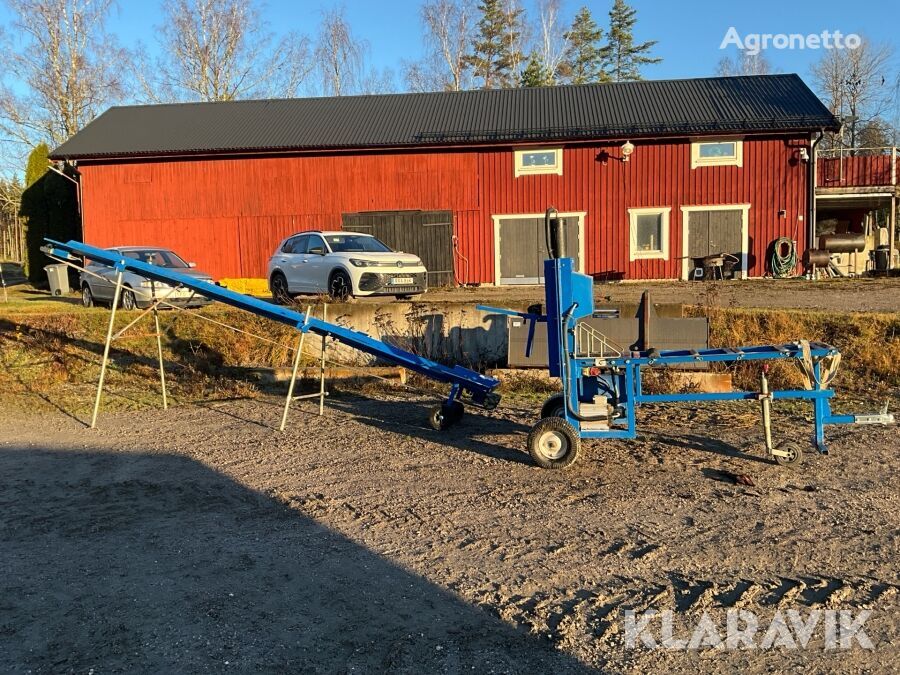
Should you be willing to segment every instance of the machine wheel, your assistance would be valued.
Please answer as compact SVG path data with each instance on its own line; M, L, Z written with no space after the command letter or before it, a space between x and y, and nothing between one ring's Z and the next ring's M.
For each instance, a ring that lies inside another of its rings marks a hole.
M122 288L120 303L121 308L128 311L136 309L137 305L135 295L133 291L127 288Z
M293 297L289 294L287 279L281 272L275 272L270 279L270 287L273 299L277 305L290 304Z
M580 437L574 428L564 419L557 417L547 417L539 421L532 429L528 437L527 444L529 453L538 466L549 469L558 469L566 467L574 463L577 459L580 449Z
M551 417L558 417L562 418L564 415L565 404L563 394L557 393L549 397L544 403L541 409L540 419Z
M335 300L343 302L349 299L353 294L352 282L348 274L342 270L338 270L333 272L329 280L329 294Z
M802 463L803 454L800 445L792 441L783 441L776 446L776 449L789 453L787 457L772 455L779 466L796 467Z
M445 429L461 420L464 414L464 405L458 401L454 401L450 404L443 403L432 408L429 413L429 425L435 430L439 431Z
M85 308L90 308L94 306L94 299L92 293L88 284L84 284L82 291L82 303Z

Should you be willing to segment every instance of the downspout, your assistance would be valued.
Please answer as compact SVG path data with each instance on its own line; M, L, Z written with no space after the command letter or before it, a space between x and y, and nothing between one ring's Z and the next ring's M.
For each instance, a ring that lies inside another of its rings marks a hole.
M811 249L816 247L815 239L817 210L816 205L817 158L817 146L824 137L825 131L823 127L818 133L818 137L811 143L810 157L808 171L808 193L807 216L809 220L807 224L807 242L806 249Z

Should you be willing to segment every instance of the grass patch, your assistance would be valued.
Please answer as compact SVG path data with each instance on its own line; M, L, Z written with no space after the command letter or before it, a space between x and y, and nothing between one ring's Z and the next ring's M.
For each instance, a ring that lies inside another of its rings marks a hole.
M44 312L34 311L32 300L20 300L26 311L0 310L0 402L18 406L51 405L79 413L90 409L109 316L107 309ZM252 396L264 391L261 384L240 371L244 368L289 367L298 335L294 329L235 309L214 305L195 312L160 312L169 394L174 403ZM802 337L835 345L844 355L835 385L839 392L873 400L895 395L900 385L900 313L887 314L737 309L706 306L689 310L695 315L709 314L711 345L733 346L790 342ZM158 365L152 319L148 317L113 344L104 409L134 409L159 404ZM523 376L504 383L499 392L510 399L538 402L557 389L543 378ZM794 363L773 363L770 378L773 387L800 387L800 372ZM722 367L732 373L736 387L754 390L758 385L758 365L740 363ZM410 386L438 393L446 388L420 376L411 376ZM200 320L196 314L236 326L249 333L264 335L268 342ZM116 327L121 327L137 316L136 312L120 312ZM467 355L470 362L490 366L488 355ZM395 385L375 383L360 388L371 392ZM312 354L305 362L310 365L316 360ZM316 340L309 352L318 350ZM67 306L50 299L49 304ZM356 385L345 384L348 391Z

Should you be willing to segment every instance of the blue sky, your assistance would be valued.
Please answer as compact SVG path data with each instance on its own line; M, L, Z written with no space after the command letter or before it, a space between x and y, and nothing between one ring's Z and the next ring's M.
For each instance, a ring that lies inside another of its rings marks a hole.
M861 33L876 41L894 41L894 32L900 21L898 3L885 0L856 0L851 3L834 0L755 0L751 2L732 2L728 0L666 1L632 0L631 4L638 10L637 40L655 39L659 41L654 53L664 59L661 64L647 68L645 76L653 79L703 76L712 74L722 54L718 47L730 25L735 26L741 35L749 33L819 33L823 30ZM270 0L263 5L263 13L275 33L291 30L313 35L323 9L342 4L356 34L369 43L369 64L377 69L392 68L399 74L401 59L414 59L421 55L421 29L418 16L419 0L345 0L341 2L310 0ZM159 1L151 0L121 0L110 25L126 46L141 41L152 49L154 44L154 27L160 23ZM769 51L765 54L777 71L799 73L806 78L817 55L815 51ZM570 20L580 6L586 5L603 25L612 0L564 0L564 19ZM0 6L0 23L7 24L10 18L5 6ZM535 0L525 0L526 9L535 17Z
M741 35L749 33L820 33L824 30L861 33L876 41L893 41L900 14L896 1L874 0L837 1L757 0L750 2L734 2L727 0L668 1L631 0L638 13L636 36L639 40L655 39L659 41L655 51L664 62L647 68L646 77L655 79L711 75L722 55L719 46L729 26L735 26ZM342 3L322 2L314 0L269 0L262 9L274 32L293 30L312 35L324 8L343 4L354 31L370 45L370 64L378 69L393 68L399 73L401 59L414 59L421 55L421 28L418 16L419 0L346 0ZM158 4L152 0L123 0L111 25L126 43L142 42L153 45L153 25L160 24ZM797 72L806 77L818 53L814 51L785 51L769 50L766 54L775 69L782 72ZM586 5L601 24L605 24L611 0L564 0L565 18L569 20L581 5ZM525 5L534 19L536 15L535 2L526 0Z

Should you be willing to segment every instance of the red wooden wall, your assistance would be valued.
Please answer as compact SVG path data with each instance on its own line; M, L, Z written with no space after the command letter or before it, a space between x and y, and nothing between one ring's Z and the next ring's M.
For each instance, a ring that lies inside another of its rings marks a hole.
M339 229L343 212L419 209L453 211L458 249L457 278L460 283L494 282L493 214L541 213L551 204L561 211L586 211L586 272L633 278L672 278L681 275L681 206L751 203L749 218L751 276L763 275L766 246L782 234L797 239L801 251L805 246L807 165L796 160L798 148L806 139L770 138L745 140L743 167L691 167L689 141L639 142L629 163L618 161L618 143L565 147L562 175L514 176L512 150L507 148L207 159L188 159L109 163L81 163L85 241L99 246L148 244L170 247L218 277L264 277L266 264L278 241L292 232L316 228ZM670 259L628 262L628 207L671 206Z

